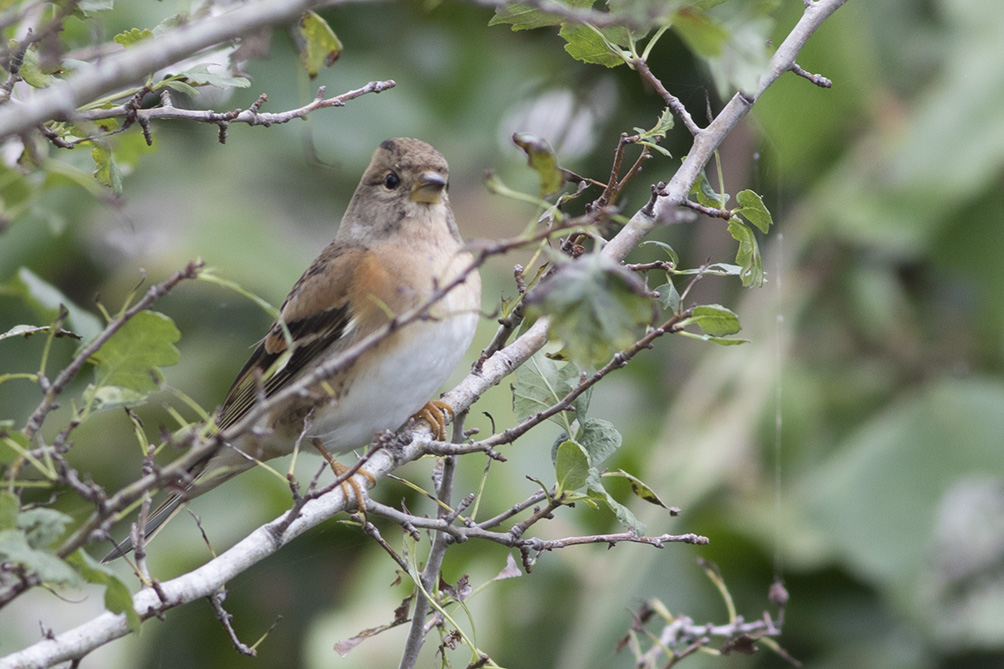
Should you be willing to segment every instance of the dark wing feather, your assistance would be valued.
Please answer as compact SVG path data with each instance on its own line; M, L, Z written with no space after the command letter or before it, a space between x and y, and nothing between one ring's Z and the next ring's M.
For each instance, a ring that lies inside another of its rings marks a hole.
M266 399L291 382L320 355L343 336L350 319L348 305L330 309L287 325L292 340L291 353L278 369L268 372L287 351L268 352L266 340L261 341L246 363L228 392L220 409L216 423L221 430L237 422L246 415L259 397L259 383ZM275 324L270 333L282 337L280 325ZM263 380L258 380L259 369Z

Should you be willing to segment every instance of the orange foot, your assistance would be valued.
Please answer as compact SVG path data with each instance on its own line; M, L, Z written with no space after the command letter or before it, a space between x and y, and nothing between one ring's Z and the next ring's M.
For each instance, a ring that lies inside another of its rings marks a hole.
M445 441L447 437L446 429L448 416L451 422L455 416L455 412L449 404L439 400L433 400L426 403L413 417L416 420L424 420L429 424L433 431L434 438L438 441Z
M351 469L342 464L327 451L319 438L313 438L312 442L315 448L318 450L328 463L337 478L343 475ZM344 495L348 498L350 487L354 495L358 510L361 514L365 515L365 506L363 490L353 476L340 484ZM371 483L371 487L376 485L376 481L375 477L363 468L359 468L357 473L361 474L367 478Z

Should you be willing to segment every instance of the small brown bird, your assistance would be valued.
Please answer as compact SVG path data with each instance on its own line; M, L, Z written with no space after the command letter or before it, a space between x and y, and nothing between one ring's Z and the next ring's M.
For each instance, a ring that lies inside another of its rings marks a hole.
M417 139L388 139L379 146L354 193L334 239L293 286L274 323L234 381L213 421L221 431L241 420L263 395L268 399L318 365L388 323L390 319L421 304L473 266L459 234L447 196L448 168L445 158L431 146ZM313 441L330 453L342 453L367 445L379 430L397 428L422 408L458 364L472 341L480 310L480 278L476 268L431 308L428 316L401 327L306 397L295 397L268 413L253 429L191 469L192 482L184 492L175 493L152 514L143 532L148 536L178 511L182 504L263 461L292 453L298 438L305 446ZM127 539L104 559L119 557L132 548Z

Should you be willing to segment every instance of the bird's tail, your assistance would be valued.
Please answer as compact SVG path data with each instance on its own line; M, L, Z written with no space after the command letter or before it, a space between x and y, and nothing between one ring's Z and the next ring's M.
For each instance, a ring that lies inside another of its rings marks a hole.
M142 531L145 541L152 539L163 525L177 514L183 507L190 497L185 493L175 493L156 508L151 514ZM106 563L124 556L134 549L132 537L129 536L114 547L100 562Z

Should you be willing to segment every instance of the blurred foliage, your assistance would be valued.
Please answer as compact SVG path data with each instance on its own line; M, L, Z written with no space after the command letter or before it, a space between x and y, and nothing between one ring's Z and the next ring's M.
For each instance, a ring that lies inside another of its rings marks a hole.
M625 481L610 494L655 532L696 532L712 538L709 547L577 547L541 556L532 574L492 584L467 603L478 624L478 641L502 666L590 667L633 666L631 656L613 652L641 602L652 598L699 621L723 619L722 602L694 558L716 561L739 611L751 617L764 608L774 574L784 577L791 599L780 644L810 667L985 667L1004 663L1004 283L1000 267L1004 102L1004 6L975 0L850 0L809 42L798 63L833 80L829 91L787 74L770 89L721 150L721 174L730 193L749 187L762 195L777 227L763 244L764 288L739 294L736 281L707 276L686 295L684 303L727 304L741 319L746 346L722 348L670 337L597 386L589 403L590 419L611 421L624 443L604 466L635 473L682 516L636 501ZM564 168L603 179L621 133L659 119L663 105L631 69L577 62L561 51L579 37L557 26L517 31L490 26L493 11L462 4L366 3L320 10L344 50L311 81L301 65L295 37L276 30L267 59L246 62L249 88L193 102L214 108L249 107L264 91L269 111L302 106L323 83L331 95L382 77L398 81L396 89L313 114L305 122L267 128L231 127L226 146L218 144L215 127L176 122L155 124L149 149L137 127L117 136L115 173L98 146L59 151L57 173L40 183L6 165L0 177L5 229L0 235L0 333L22 323L49 324L55 305L29 304L50 284L74 301L67 327L83 329L95 301L119 306L145 276L156 281L198 256L219 273L276 303L325 242L374 146L388 136L418 136L432 143L451 160L451 198L466 239L510 237L525 227L528 209L484 190L481 176L489 167L514 188L535 194L541 184L509 137L526 132L548 140ZM333 520L231 582L227 604L241 638L250 643L275 625L253 660L236 655L207 605L193 604L84 660L97 666L331 666L335 642L389 620L405 592L392 586L395 565L358 529ZM178 325L180 363L162 370L168 384L210 408L219 399L270 318L256 304L208 282L190 282L156 306ZM505 449L506 463L461 457L459 491L486 489L479 515L486 518L536 491L524 473L548 471L560 428L548 424ZM718 110L717 86L728 66L699 68L688 50L714 50L714 27L697 23L666 34L650 49L650 67L701 121L706 104ZM218 549L288 506L288 491L263 472L251 472L192 505ZM143 460L128 416L114 411L96 415L76 433L74 464L111 489L135 479ZM77 603L40 591L0 612L0 653L37 640L39 618L58 632L104 609L103 587ZM734 233L723 220L706 219L655 231L689 267L735 254ZM69 18L63 39L82 46L97 29L107 38L157 26L171 14L161 3L120 3L95 24ZM179 517L151 547L152 568L166 579L207 558L193 522ZM503 547L467 544L450 549L443 576L485 584L507 565ZM0 370L34 373L47 342L43 333L0 340ZM357 646L339 667L393 666L398 662L404 629ZM582 508L560 514L543 530L553 537L612 530L617 519ZM485 397L467 423L486 433L513 420L510 394L500 387ZM648 183L668 176L678 163L659 154L618 202L628 212L648 201ZM684 667L776 667L784 660L760 650L752 656L690 656ZM0 383L4 416L26 416L39 399L26 381ZM485 307L515 291L508 257L485 270ZM424 504L405 486L384 480L374 494L381 501L422 509ZM776 45L803 10L792 0L771 14ZM136 413L152 432L173 421L156 396ZM77 343L61 337L51 343L49 369L65 365ZM662 144L676 157L690 148L679 124ZM635 251L632 262L664 261L665 251L654 244ZM79 521L87 511L81 502L59 499L60 512ZM401 475L427 482L431 465L419 461ZM489 340L495 324L486 318L472 352ZM92 178L123 188L118 198Z

